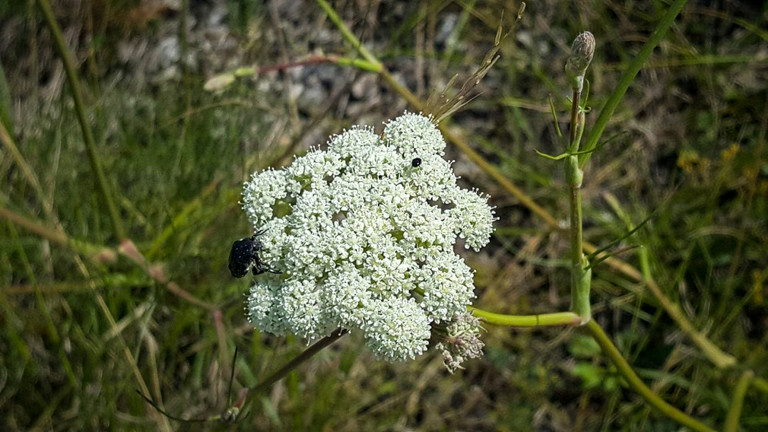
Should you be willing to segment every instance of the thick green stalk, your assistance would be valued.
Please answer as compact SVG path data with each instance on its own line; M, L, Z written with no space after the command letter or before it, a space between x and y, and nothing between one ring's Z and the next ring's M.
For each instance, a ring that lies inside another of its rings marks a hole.
M126 236L117 207L114 201L99 159L93 134L88 122L80 84L74 65L71 54L64 40L48 0L38 0L38 4L53 37L54 43L60 55L70 86L77 116L83 135L84 141L89 159L100 193L108 211L112 225L114 234L118 240L123 240Z
M585 116L578 105L580 100L580 91L574 90L572 103L569 151L571 155L565 158L565 172L569 190L571 266L571 309L580 316L582 325L591 319L590 291L591 287L591 269L583 252L583 219L581 193L583 178L583 173L578 164L578 157L573 154L579 151L579 142L584 130Z
M581 200L581 188L583 173L579 168L577 156L568 156L566 160L566 176L569 186L570 221L571 287L572 310L581 317L582 324L588 322L591 318L590 294L591 280L591 272L583 252L582 209Z
M501 326L522 327L564 326L580 325L582 319L576 314L572 312L566 312L552 313L533 315L510 315L495 313L472 307L468 307L469 311L475 316L487 323Z
M628 363L599 325L592 319L585 327L600 346L605 355L609 357L619 373L627 382L629 386L636 392L650 405L666 416L691 429L696 431L709 432L714 432L714 429L698 421L672 406L658 396L649 388L645 385L642 381L634 372Z

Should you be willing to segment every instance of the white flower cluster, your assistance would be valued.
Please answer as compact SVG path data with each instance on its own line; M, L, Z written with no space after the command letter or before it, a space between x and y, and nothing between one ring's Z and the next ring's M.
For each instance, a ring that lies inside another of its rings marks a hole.
M260 258L265 264L281 273L259 275L247 299L247 311L250 321L263 331L279 335L293 333L312 340L328 335L337 328L363 332L368 347L379 357L392 361L413 358L426 350L430 336L431 324L444 322L464 313L473 296L473 272L453 250L458 237L464 239L465 247L477 250L488 242L494 218L485 196L458 187L450 163L442 158L446 142L430 118L408 112L386 124L383 136L376 135L370 127L355 127L330 139L327 150L313 149L282 170L268 170L254 174L244 189L242 205L255 230L262 230Z

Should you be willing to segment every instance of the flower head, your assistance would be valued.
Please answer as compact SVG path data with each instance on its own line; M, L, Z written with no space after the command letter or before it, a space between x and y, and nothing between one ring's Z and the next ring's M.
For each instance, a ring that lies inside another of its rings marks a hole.
M244 188L242 205L255 231L263 229L261 260L281 273L260 275L248 296L247 310L250 321L264 331L276 334L294 333L312 340L327 335L337 328L361 332L372 352L382 359L395 360L412 359L426 350L432 325L447 321L463 313L473 297L473 272L453 250L460 237L467 248L477 250L488 242L494 218L486 196L458 187L450 163L442 158L445 142L431 118L407 112L386 124L382 137L365 127L355 127L329 139L327 150L313 149L282 170L268 170L254 174Z

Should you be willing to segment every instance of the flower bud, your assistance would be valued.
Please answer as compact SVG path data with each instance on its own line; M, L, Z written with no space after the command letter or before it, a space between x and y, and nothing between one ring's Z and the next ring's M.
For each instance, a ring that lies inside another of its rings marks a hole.
M566 75L573 90L581 92L583 88L584 77L586 70L591 62L595 51L595 39L592 33L587 31L579 34L575 39L572 45L571 54L566 64Z

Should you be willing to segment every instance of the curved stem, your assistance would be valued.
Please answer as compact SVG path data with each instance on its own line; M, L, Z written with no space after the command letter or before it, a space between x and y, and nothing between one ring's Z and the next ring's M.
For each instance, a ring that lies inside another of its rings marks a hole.
M585 327L600 346L605 355L609 357L619 373L627 382L632 389L636 392L650 405L666 416L695 431L713 432L715 430L691 417L669 404L658 396L648 387L640 379L600 326L592 319Z
M768 394L768 382L764 379L759 377L755 377L752 381L752 386L753 384L754 388L764 393Z

